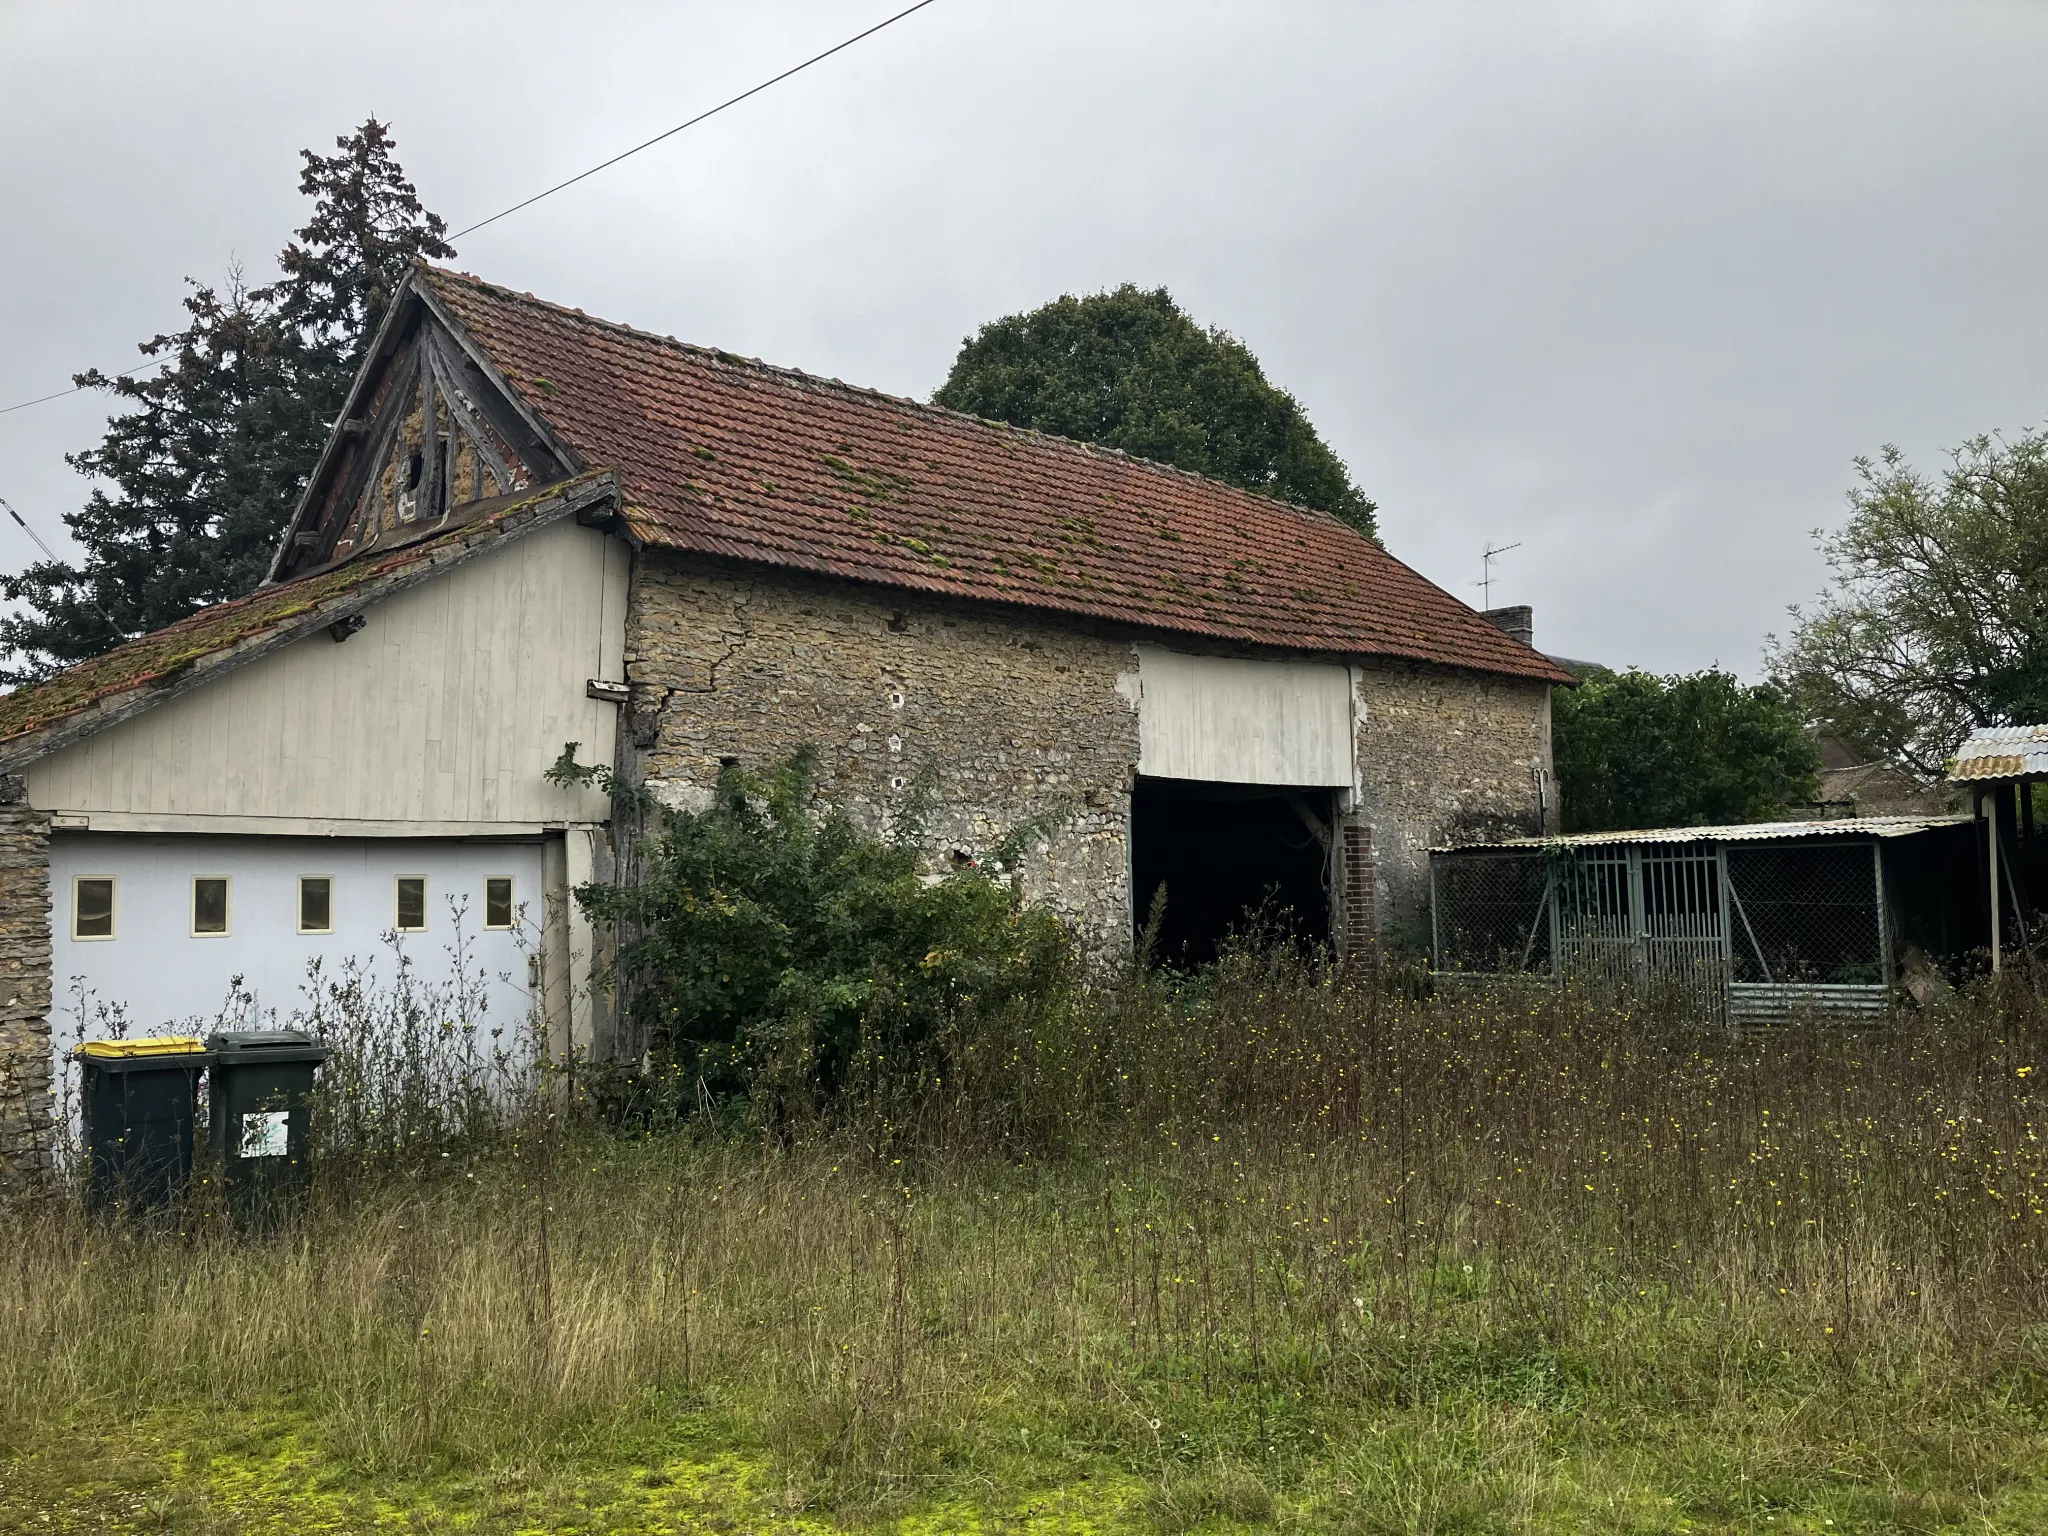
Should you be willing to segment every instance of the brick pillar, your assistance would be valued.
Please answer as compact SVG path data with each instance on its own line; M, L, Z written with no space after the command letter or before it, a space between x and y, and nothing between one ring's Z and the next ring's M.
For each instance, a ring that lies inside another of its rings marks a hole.
M1342 930L1340 949L1346 958L1362 958L1376 951L1378 939L1374 895L1374 867L1370 825L1353 816L1341 822L1340 866Z
M0 1190L22 1187L49 1170L53 1107L50 1070L51 951L48 816L22 803L19 778L0 778Z

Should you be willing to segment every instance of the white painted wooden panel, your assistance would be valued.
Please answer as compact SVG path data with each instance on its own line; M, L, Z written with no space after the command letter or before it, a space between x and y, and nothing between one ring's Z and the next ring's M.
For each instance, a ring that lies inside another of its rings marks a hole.
M321 631L30 765L27 774L31 804L53 811L474 823L597 820L608 814L601 795L550 786L542 776L567 741L578 741L584 763L611 761L617 705L587 698L588 679L620 678L628 553L602 532L564 523L519 538L367 609L365 629L339 645Z
M1346 787L1352 783L1352 693L1348 668L1338 665L1186 655L1152 646L1139 646L1140 773L1152 776L1215 782Z
M458 920L469 987L483 995L490 1025L507 1027L509 1041L532 1007L527 960L541 942L545 909L542 842L199 836L156 837L58 832L51 843L53 973L58 1048L82 1026L87 1037L104 1032L93 1005L122 1008L136 1034L219 1015L237 976L259 1012L281 1023L304 1005L309 963L319 958L325 977L338 981L350 961L388 987L400 948L412 962L415 983L436 990L455 985ZM111 939L74 939L74 896L77 877L112 877L115 883L115 930ZM230 879L227 933L195 936L191 930L191 886L199 874ZM326 876L331 883L330 933L298 931L298 880L305 875ZM426 877L427 929L393 937L399 875ZM495 875L513 879L516 928L485 930L486 881Z

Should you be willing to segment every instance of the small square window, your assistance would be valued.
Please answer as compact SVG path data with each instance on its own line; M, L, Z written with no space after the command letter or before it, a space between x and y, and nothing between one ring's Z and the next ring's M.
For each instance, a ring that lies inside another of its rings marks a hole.
M515 921L512 877L507 876L487 878L485 898L485 929L508 930L514 927Z
M76 877L73 884L74 902L73 936L75 940L109 939L114 938L115 904L115 879L111 877Z
M298 931L302 933L327 933L332 931L332 877L308 875L299 878Z
M397 878L396 927L400 932L423 931L427 928L426 898L426 878L417 876L402 876Z
M229 881L227 877L202 877L194 877L192 884L192 910L191 931L194 936L224 936L229 930Z

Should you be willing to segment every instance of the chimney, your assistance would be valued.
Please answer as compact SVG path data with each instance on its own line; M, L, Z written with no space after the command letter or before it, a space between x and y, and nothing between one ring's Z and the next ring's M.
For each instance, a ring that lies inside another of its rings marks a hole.
M1533 649L1533 608L1529 605L1516 605L1485 610L1481 616L1508 635Z

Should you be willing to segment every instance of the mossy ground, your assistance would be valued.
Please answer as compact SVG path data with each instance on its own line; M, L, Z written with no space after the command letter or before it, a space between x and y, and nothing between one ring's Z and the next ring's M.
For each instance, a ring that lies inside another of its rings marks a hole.
M783 1469L758 1436L719 1414L686 1412L620 1446L565 1446L530 1463L373 1472L339 1457L308 1414L189 1405L122 1420L37 1427L0 1456L0 1529L59 1533L464 1532L654 1536L658 1533L894 1534L1001 1533L1027 1536L1248 1531L1411 1533L2036 1533L2048 1529L2048 1431L2009 1404L1987 1403L1969 1422L1912 1419L1909 1404L1883 1404L1876 1414L1793 1394L1740 1411L1651 1419L1618 1402L1557 1411L1502 1407L1364 1414L1324 1454L1185 1458L1171 1450L1149 1467L1100 1456L1086 1464L1064 1445L1016 1452L836 1506L820 1501L806 1469Z
M304 1417L287 1412L218 1414L197 1406L187 1414L157 1414L128 1423L48 1428L0 1459L0 1529L65 1533L153 1531L192 1533L522 1532L630 1536L664 1533L772 1533L776 1536L826 1536L851 1529L929 1536L944 1532L1008 1532L1023 1536L1078 1536L1128 1529L1147 1492L1138 1480L1114 1474L1077 1476L1067 1485L1010 1491L949 1489L893 1513L868 1512L849 1519L812 1508L801 1486L781 1476L761 1447L722 1446L700 1424L678 1421L667 1444L640 1446L637 1455L574 1454L542 1464L373 1476L339 1462Z
M1732 1041L1572 997L1405 1002L1275 970L1221 971L1195 1003L1131 1002L1081 1019L1087 1038L918 1136L857 1120L782 1136L700 1120L643 1130L546 1113L383 1172L328 1162L305 1210L273 1231L246 1233L203 1201L147 1225L46 1198L0 1214L0 1531L345 1531L1213 1533L1240 1529L1364 1536L1536 1533L2040 1533L2048 1527L2048 1125L2036 1100L2048 1015L2029 988L1985 992L1942 1014L1859 1033L1821 1026ZM1008 1103L1069 1104L1076 1133L1046 1152L977 1131ZM1124 1102L1074 1096L1069 1064L1114 1060Z

